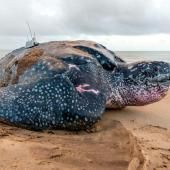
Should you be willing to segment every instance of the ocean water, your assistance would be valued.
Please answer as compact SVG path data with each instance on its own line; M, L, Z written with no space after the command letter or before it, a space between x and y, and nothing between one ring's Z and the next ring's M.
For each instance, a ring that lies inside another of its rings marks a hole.
M119 56L123 59L128 62L144 61L150 60L151 61L155 60L158 61L163 61L170 62L170 51L118 51L116 52L115 52L117 56Z
M125 61L130 62L140 61L149 60L163 61L170 62L170 51L119 51L115 52L117 56L119 56L125 60ZM10 52L10 50L0 50L0 58L2 58L6 54Z
M10 50L0 50L0 58L4 57L4 56L10 52Z

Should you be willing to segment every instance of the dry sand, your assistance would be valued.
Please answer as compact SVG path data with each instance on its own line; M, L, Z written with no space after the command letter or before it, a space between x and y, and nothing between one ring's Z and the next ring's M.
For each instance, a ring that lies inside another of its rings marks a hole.
M18 169L22 170L25 169L34 170L41 169L70 170L126 170L124 169L133 170L139 169L150 170L159 170L170 169L170 111L169 107L170 99L170 94L163 101L144 107L129 107L123 110L117 111L107 111L100 122L96 126L93 130L95 132L80 132L76 133L63 131L56 131L34 132L9 126L2 123L0 125L0 169Z
M144 157L144 164L143 169L154 170L170 170L170 106L170 92L169 95L164 99L157 103L150 105L142 107L129 107L124 110L114 112L114 117L114 119L119 121L135 136L140 147L143 155ZM113 111L109 112L107 113L109 114L113 113Z

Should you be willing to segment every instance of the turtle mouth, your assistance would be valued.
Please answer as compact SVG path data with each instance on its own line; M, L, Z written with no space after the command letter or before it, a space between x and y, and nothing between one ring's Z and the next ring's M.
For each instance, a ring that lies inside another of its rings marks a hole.
M162 69L163 71L158 72L157 76L156 76L151 80L154 82L161 85L168 87L170 87L170 64L169 63L165 63L162 67Z
M154 84L155 83L165 85L170 87L170 74L163 74L159 75L151 80Z

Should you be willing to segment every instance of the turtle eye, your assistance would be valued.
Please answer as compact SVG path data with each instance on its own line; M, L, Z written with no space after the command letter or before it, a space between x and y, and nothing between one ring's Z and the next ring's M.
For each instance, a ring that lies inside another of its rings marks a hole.
M150 77L151 75L151 73L147 70L143 72L146 77Z
M156 67L155 66L153 71L158 72L160 70Z

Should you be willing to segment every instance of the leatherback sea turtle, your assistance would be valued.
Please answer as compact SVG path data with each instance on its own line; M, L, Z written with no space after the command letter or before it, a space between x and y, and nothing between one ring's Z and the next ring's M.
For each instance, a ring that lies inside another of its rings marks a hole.
M149 104L160 100L167 94L170 83L170 64L163 62L141 62L128 64L105 47L97 43L89 41L61 41L57 42L42 43L35 47L27 49L23 47L12 52L0 60L0 120L18 126L36 130L47 129L62 129L77 130L86 129L90 127L100 119L106 108L123 108L126 106L139 106Z

